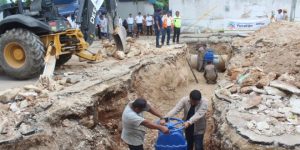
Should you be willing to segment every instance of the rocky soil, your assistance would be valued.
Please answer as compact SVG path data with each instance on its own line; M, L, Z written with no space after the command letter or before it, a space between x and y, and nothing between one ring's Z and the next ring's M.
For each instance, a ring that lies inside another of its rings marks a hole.
M214 114L214 118L216 126L215 131L212 135L212 142L211 149L255 149L259 150L268 148L273 149L300 149L300 111L300 90L299 84L300 78L298 61L300 60L299 50L300 46L299 42L300 36L296 33L300 28L300 24L281 22L283 23L275 23L254 33L246 38L238 38L233 41L234 55L231 60L226 75L225 80L219 82L213 100Z
M125 106L129 101L141 96L144 97L157 106L161 106L165 103L169 103L169 108L166 107L164 111L168 110L172 105L169 100L176 102L179 98L169 94L175 93L177 88L187 88L193 81L186 64L186 45L173 45L159 49L153 48L152 44L143 40L134 41L133 39L128 39L128 52L118 52L114 51L114 45L108 41L98 42L91 46L92 50L107 49L103 52L105 61L96 64L92 64L84 62L71 61L61 68L56 70L54 80L43 80L34 85L29 85L0 92L0 149L82 149L117 150L128 149L120 139L121 126L120 124L121 114ZM156 134L153 132L146 144L146 149L152 149L155 141ZM100 44L105 47L101 49ZM153 97L154 93L158 97Z
M96 52L100 49L105 61L99 63L79 62L74 58L65 65L56 70L54 80L44 79L36 84L0 91L0 149L77 149L122 150L128 149L120 139L121 127L120 122L121 113L128 102L138 97L143 97L150 101L153 105L164 113L170 110L182 96L186 95L193 89L199 89L205 97L211 103L207 118L207 128L205 138L205 149L255 149L259 150L266 149L299 149L300 129L300 103L300 78L298 61L300 57L298 49L300 37L295 31L299 31L300 25L282 22L273 24L245 38L235 38L218 35L189 37L181 40L185 42L198 42L189 46L183 44L167 46L160 49L153 48L155 40L147 37L141 37L138 41L128 37L126 51L116 51L114 43L107 41L97 41L91 47L91 51ZM195 71L200 83L196 84L186 62L186 57L190 58L190 53L195 53L196 46L199 44L208 43L210 48L214 48L219 55L229 54L228 58L232 57L224 78L222 74L217 85L206 85L201 73ZM151 150L155 142L157 132L147 131L145 148ZM149 114L145 116L153 121L157 119Z

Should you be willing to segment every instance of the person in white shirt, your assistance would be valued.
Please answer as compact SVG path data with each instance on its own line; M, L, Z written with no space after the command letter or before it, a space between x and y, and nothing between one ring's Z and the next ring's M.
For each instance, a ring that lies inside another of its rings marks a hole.
M69 22L71 26L71 28L75 28L74 29L78 28L77 23L76 25L75 19L76 19L74 15L73 17L70 13L70 15L68 15L67 19Z
M148 14L147 15L146 20L147 34L148 35L152 34L150 35L152 35L153 30L152 32L153 21L153 17Z
M285 18L283 18L282 9L278 9L278 14L276 16L276 21L281 21Z
M131 13L130 15L129 13L129 17L127 18L128 30L128 35L133 36L133 33L132 35L133 31L133 28L134 20Z
M108 25L107 18L105 18L102 14L100 17L100 24L101 36L107 37Z
M165 36L167 32L167 45L169 45L170 41L170 37L172 25L172 22L173 20L170 12L166 13L162 18L163 25L162 29L163 27L162 32L162 39L161 41L163 46L165 41Z
M120 16L118 20L119 26L122 26L123 21L121 17Z
M141 16L141 11L140 13L139 11L138 16L135 17L135 19L137 26L137 32L138 36L140 34L142 34L143 28L143 19L144 19L142 15Z

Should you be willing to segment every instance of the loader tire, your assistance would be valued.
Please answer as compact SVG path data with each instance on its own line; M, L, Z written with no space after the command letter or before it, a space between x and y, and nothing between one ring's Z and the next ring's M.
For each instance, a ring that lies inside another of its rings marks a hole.
M62 66L63 65L71 59L72 55L73 54L62 54L64 55L60 55L58 60L56 62L56 67Z
M27 79L33 78L39 75L42 71L44 67L44 58L45 52L44 45L41 41L39 37L33 33L25 29L20 28L14 29L9 30L1 36L0 43L0 65L4 72L11 77L22 80Z

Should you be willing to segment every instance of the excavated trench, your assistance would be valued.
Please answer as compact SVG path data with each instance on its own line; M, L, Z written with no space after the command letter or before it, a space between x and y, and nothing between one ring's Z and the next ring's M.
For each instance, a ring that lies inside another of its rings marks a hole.
M158 61L150 61L132 69L133 71L119 77L111 79L100 84L96 84L88 88L82 92L72 92L62 95L70 99L75 98L88 100L73 103L62 108L49 109L49 113L41 114L35 119L39 122L37 126L43 128L41 131L27 137L12 141L7 142L0 144L0 149L28 149L32 148L37 149L91 149L124 150L128 148L119 137L122 129L121 124L121 116L125 106L129 101L139 97L143 97L149 101L152 105L163 113L167 113L176 103L182 97L188 95L191 90L196 89L200 90L205 98L209 101L210 106L206 116L207 120L207 128L205 138L205 149L218 148L221 143L215 143L219 140L214 140L216 131L215 122L212 117L214 112L211 102L216 85L207 85L202 74L194 70L199 81L197 85L186 61L187 55L185 49L183 52L170 56L166 56ZM209 45L218 51L218 54L231 54L231 46L227 43L211 44ZM146 136L145 149L152 149L158 132L149 131ZM191 43L188 47L191 53L195 53L194 49L199 45ZM147 114L146 118L153 120L158 119ZM53 105L65 105L64 101ZM219 78L223 78L222 74ZM181 117L181 114L176 117Z
M194 70L200 83L196 83L185 58L186 54L176 57L166 58L163 62L146 64L134 71L129 79L118 84L108 88L93 96L96 102L88 115L93 115L94 121L97 122L106 128L113 143L111 146L112 149L126 149L126 147L120 138L121 130L121 117L123 109L130 100L133 100L138 97L145 97L152 105L163 113L168 112L176 103L180 98L187 95L191 90L196 89L200 90L206 99L209 101L214 94L215 85L208 85L206 84L202 74ZM214 145L211 140L215 127L214 120L212 119L213 113L213 108L211 104L206 116L207 120L207 129L205 137L206 149L210 149L211 145ZM224 54L231 55L230 45L227 43L222 43L220 44L209 44L214 49L216 49L218 54ZM158 132L149 131L146 136L145 149L152 149ZM199 45L199 43L193 43L188 45L188 49L192 55L195 51ZM158 119L148 114L146 114L147 119L155 120ZM182 113L176 117L181 118ZM111 148L107 147L105 148L109 149Z

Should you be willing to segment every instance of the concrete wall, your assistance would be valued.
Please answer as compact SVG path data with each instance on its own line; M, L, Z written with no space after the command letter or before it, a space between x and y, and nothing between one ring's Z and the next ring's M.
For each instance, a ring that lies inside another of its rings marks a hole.
M271 16L271 12L276 10L280 8L288 10L288 15L290 15L291 4L292 0L170 0L169 3L170 9L174 13L177 9L181 12L183 27L183 31L194 32L199 32L207 28L215 30L223 30L224 24L228 19L248 19L267 18ZM296 16L295 20L300 22L300 2L298 1L296 8Z
M118 12L122 19L127 18L130 13L134 16L135 16L140 12L143 14L141 15L146 15L147 13L152 14L154 13L154 10L152 5L145 1L141 1L143 2L136 2L138 3L132 2L118 2Z

